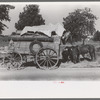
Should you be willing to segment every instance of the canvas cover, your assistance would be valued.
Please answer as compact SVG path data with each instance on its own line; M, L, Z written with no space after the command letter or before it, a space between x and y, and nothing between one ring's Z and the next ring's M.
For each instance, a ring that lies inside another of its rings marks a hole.
M34 26L30 27L32 26L27 26L22 30L21 35L22 35L28 32L29 31L37 32L36 31L42 32L50 37L51 36L51 32L54 31L56 32L58 36L62 36L63 31L65 30L62 24L59 23L55 24L56 25L49 23L51 24L46 25Z

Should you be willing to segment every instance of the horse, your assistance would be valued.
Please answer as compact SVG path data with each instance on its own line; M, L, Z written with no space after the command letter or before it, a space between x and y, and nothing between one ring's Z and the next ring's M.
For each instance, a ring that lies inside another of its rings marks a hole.
M94 46L90 44L84 44L86 45L81 44L83 45L79 45L77 46L79 53L79 54L83 56L83 58L85 58L85 54L88 54L88 52L91 58L90 60L92 61L96 59L95 51L95 47Z

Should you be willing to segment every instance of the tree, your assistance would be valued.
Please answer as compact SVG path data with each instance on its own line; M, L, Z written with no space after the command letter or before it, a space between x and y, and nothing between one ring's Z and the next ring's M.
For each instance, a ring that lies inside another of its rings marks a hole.
M66 29L66 30L71 32L72 40L73 42L73 40L76 41L81 41L83 37L87 37L86 36L91 34L92 35L95 30L95 20L97 20L97 17L93 14L92 13L91 9L90 8L86 8L84 9L76 9L74 12L70 13L69 14L66 18L63 18L64 23L63 21L64 28Z
M5 21L10 21L11 20L9 16L9 11L10 9L14 9L16 7L9 5L0 5L0 34L2 34L2 31L6 28L4 27L8 27L2 22Z
M96 32L93 37L93 40L96 41L100 41L100 31L96 31Z
M24 11L19 14L19 20L16 24L15 22L15 28L18 30L24 30L22 29L26 26L31 26L44 25L45 24L45 20L43 19L41 14L39 14L40 10L38 5L26 5L23 9Z

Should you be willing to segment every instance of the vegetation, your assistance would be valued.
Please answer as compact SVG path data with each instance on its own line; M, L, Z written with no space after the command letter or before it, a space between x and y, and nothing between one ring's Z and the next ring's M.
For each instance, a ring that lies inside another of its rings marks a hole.
M10 9L14 9L16 7L9 5L0 5L0 34L2 34L2 31L6 28L4 27L8 28L7 27L4 23L3 21L10 21L11 20L9 16L9 11Z
M100 31L96 31L96 33L94 35L93 40L96 41L100 41Z
M86 40L82 38L86 38L86 36L91 35L94 33L95 29L95 20L97 20L97 17L93 14L92 13L91 9L90 8L86 8L84 9L77 9L73 12L69 13L69 15L65 18L63 18L64 23L63 21L64 29L65 27L66 31L70 31L71 32L72 40L73 41L80 41L83 40L81 39Z
M44 25L45 24L45 20L43 19L41 14L39 14L40 10L38 5L26 5L23 9L24 11L19 14L19 20L16 24L15 22L15 28L18 30L24 30L22 29L26 26L31 26Z

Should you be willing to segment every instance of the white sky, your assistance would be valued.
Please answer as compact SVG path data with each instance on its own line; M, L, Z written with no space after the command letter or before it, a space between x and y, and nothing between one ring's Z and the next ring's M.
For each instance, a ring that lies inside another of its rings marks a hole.
M5 35L10 34L15 31L16 31L15 27L15 23L17 22L19 17L19 13L23 11L23 6L24 8L27 3L27 5L30 4L38 4L40 9L40 14L42 14L43 18L44 20L45 18L45 22L46 24L53 23L51 24L61 23L63 22L63 18L68 16L68 13L72 12L76 9L79 8L83 8L87 7L91 8L93 14L97 16L98 18L97 22L96 20L96 24L95 26L97 30L100 30L100 2L35 2L37 3L33 2L29 3L30 2L26 3L20 2L14 3L12 2L8 4L16 6L15 7L15 9L11 10L10 9L10 14L9 14L11 18L11 21L9 22L5 22L6 24L9 28L4 30L3 33ZM7 3L2 3L5 4Z

